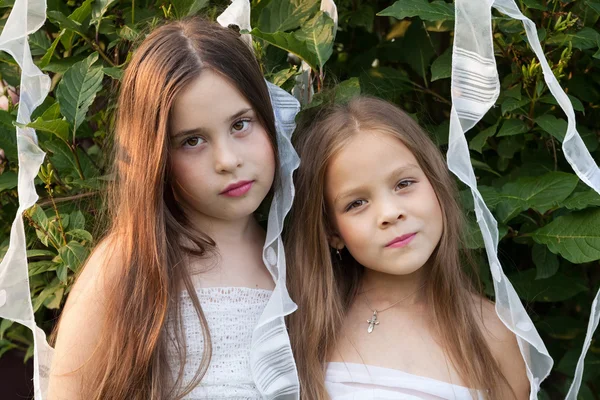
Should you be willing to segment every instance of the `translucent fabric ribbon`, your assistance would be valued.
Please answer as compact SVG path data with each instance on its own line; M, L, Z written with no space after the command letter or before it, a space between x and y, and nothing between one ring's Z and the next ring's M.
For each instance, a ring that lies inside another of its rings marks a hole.
M52 348L47 344L45 334L40 328L36 326L30 294L27 262L26 241L22 216L25 210L34 205L38 198L33 182L46 155L38 146L36 133L33 129L17 127L16 132L18 155L18 195L19 207L11 229L9 248L0 264L0 317L25 325L32 330L34 338L34 373L35 399L40 400L44 398L52 352ZM18 124L29 124L32 111L43 102L50 89L50 78L42 73L33 62L27 36L38 30L45 22L46 0L17 0L0 35L0 50L9 53L15 60L21 69L20 96L17 119Z
M484 241L493 280L497 314L506 326L515 334L526 365L531 388L530 399L536 399L540 384L550 373L553 361L514 289L504 273L497 256L498 238L497 224L478 190L465 133L475 125L495 103L499 95L500 87L495 61L492 37L491 10L492 6L505 15L523 22L529 43L541 64L545 80L551 92L568 117L568 129L562 145L565 156L579 178L600 194L600 171L589 153L576 129L574 110L567 96L558 83L543 53L534 23L523 15L513 0L455 0L455 32L452 67L452 104L447 162L450 170L471 189L474 201L476 216ZM580 386L583 369L583 361L599 319L598 294L594 302L584 346L567 399L575 399Z

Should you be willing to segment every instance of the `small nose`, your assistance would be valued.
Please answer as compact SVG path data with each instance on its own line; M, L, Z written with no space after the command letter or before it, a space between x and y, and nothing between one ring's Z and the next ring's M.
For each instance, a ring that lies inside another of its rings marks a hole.
M214 159L215 171L218 173L231 172L238 168L242 165L242 161L238 154L232 145L227 139L221 143L216 144L214 147Z
M405 216L401 206L398 204L397 199L394 201L390 200L383 200L379 210L378 223L379 227L384 228L394 225L397 221L403 219Z

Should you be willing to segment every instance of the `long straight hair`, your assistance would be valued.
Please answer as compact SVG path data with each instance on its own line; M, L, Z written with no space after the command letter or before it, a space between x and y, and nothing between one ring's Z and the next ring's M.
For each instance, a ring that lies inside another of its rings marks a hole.
M120 89L115 134L113 170L114 182L109 185L107 239L113 239L125 262L114 281L115 287L108 298L106 319L94 357L92 372L86 376L83 398L97 400L147 400L180 399L199 384L208 367L212 350L209 329L187 267L189 257L212 257L217 254L216 243L208 236L189 225L182 210L177 204L171 183L169 123L175 98L206 69L211 69L230 81L249 102L268 134L277 161L277 147L273 112L268 90L259 66L252 52L235 31L199 18L170 22L158 28L148 35L135 52L125 72ZM179 298L184 287L189 293L201 324L204 341L203 359L191 382L183 387L183 370L185 363L185 344ZM167 354L167 343L172 340L171 325L181 366L174 383L169 364L173 354Z
M435 191L443 215L443 234L427 265L427 282L424 290L434 321L434 331L450 361L465 384L472 388L485 389L489 400L505 399L497 392L507 382L494 358L477 321L478 315L473 306L477 291L463 268L464 260L470 260L467 254L462 254L463 216L457 200L457 190L439 150L411 117L390 103L375 98L357 97L346 104L326 107L309 123L302 126L296 132L296 147L302 162L295 175L296 198L287 227L286 247L288 288L292 299L298 303L298 311L288 317L289 330L302 388L302 400L323 400L328 398L324 383L324 370L327 357L332 354L340 337L346 313L356 296L364 269L347 251L341 261L333 257L327 235L333 232L327 213L324 192L326 171L330 161L350 139L364 131L376 131L391 135L401 141L414 155Z

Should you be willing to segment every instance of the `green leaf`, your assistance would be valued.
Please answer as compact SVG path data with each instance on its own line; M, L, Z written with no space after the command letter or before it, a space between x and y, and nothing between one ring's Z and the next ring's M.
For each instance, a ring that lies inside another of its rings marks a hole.
M581 210L593 206L600 207L600 195L593 190L589 190L582 192L577 192L572 194L563 202L563 206L569 209L576 210Z
M566 134L568 123L563 119L558 119L552 115L546 114L538 117L534 120L536 124L540 126L543 130L551 135L557 139L562 143Z
M31 51L32 56L37 56L45 54L47 50L50 46L51 42L44 30L39 30L28 36L28 41L30 45Z
M451 77L452 53L451 48L448 48L445 52L440 55L431 65L431 80L432 82L437 80Z
M27 256L28 258L39 257L48 257L48 256L52 257L56 256L56 253L50 250L40 249L29 249L31 250L27 250Z
M578 348L569 350L557 365L556 370L570 377L573 377L582 350ZM591 382L600 376L600 357L592 352L587 352L584 363L583 377L584 381L588 381Z
M73 229L65 233L70 236L74 239L84 240L88 242L92 242L93 238L91 234L87 231L83 229Z
M551 277L546 279L535 279L536 269L528 269L528 270L512 274L508 276L516 291L520 298L527 300L529 302L558 302L566 300L582 292L589 291L583 279L568 276L561 273L557 273Z
M499 123L497 123L492 126L480 132L474 137L471 140L469 144L469 148L480 153L482 153L484 147L486 143L488 138L493 137L496 133Z
M502 115L504 115L509 112L519 109L529 104L532 101L528 98L523 98L520 100L515 99L511 97L508 97L502 102L501 107Z
M78 176L77 170L78 166L73 154L65 142L57 140L52 140L41 143L50 154L48 155L54 166L58 171L61 176L65 175Z
M62 285L59 279L55 278L49 285L45 287L35 299L33 299L33 308L34 314L46 300L49 297L56 291L60 289Z
M16 132L16 128L14 124L14 117L6 111L0 109L0 147L4 152L6 157L10 160L16 163L18 156L17 149Z
M62 287L58 289L43 302L44 306L48 309L57 309L60 307L62 299L63 299L64 291L64 287Z
M64 246L59 249L59 254L64 263L68 268L74 272L77 272L79 268L83 265L89 253L87 249L78 242L73 240L71 240L68 244Z
M56 263L52 261L39 261L35 262L28 262L28 273L29 277L41 274L45 272L51 271L55 271L57 267Z
M85 118L88 108L92 104L97 92L102 88L102 81L104 74L101 66L92 66L98 58L98 53L93 53L84 60L75 64L66 72L58 86L57 91L57 97L62 113L73 126L75 130L79 127Z
M528 130L527 126L524 121L518 119L509 119L504 122L497 135L497 137L511 136L516 135L527 132Z
M564 258L573 263L581 263L593 261L600 259L600 209L596 208L573 213L563 216L557 218L547 225L534 232L532 236L537 243L544 244L555 254L559 254Z
M523 3L527 8L532 9L537 9L542 11L546 11L548 8L539 0L523 0Z
M270 1L265 8L262 9L258 22L258 27L261 31L269 33L289 31L299 27L318 9L319 3L317 0L281 0L279 1Z
M259 28L254 28L250 33L255 37L296 55L309 64L313 70L319 71L323 66L332 53L333 45L333 20L325 13L319 12L316 17L311 20L300 30L293 33L286 33L282 32L270 33L262 32Z
M117 2L117 0L95 0L92 7L92 20L94 24L98 24L104 15L108 10L111 6Z
M454 6L443 1L439 0L429 3L428 0L398 0L391 6L378 13L379 16L390 16L399 19L403 19L409 17L419 17L425 21L437 21L454 20Z
M568 94L568 96L570 100L575 111L579 111L585 113L585 108L580 100L576 97L572 95ZM559 104L553 96L544 96L540 98L539 97L538 101L546 104L557 105Z
M78 210L70 214L71 226L74 229L84 229L85 227L85 218L82 212Z
M335 89L335 103L346 103L353 98L361 94L361 90L359 78L353 77L338 84Z
M548 250L546 246L536 243L534 243L532 250L532 258L534 263L536 267L536 280L548 278L554 275L558 271L559 265L559 261L557 256Z
M171 4L172 4L175 10L177 17L180 18L193 15L199 11L204 8L209 4L209 0L171 0Z
M35 129L35 130L47 132L57 136L57 137L66 142L68 142L69 138L69 132L70 126L68 122L63 119L48 120L44 120L40 117L25 126L29 127Z
M295 33L297 38L307 44L308 50L316 56L317 64L319 67L321 71L324 65L330 57L333 51L334 36L335 36L333 19L323 12L319 12L316 16L306 23L300 30Z
M400 94L410 92L412 89L412 84L410 79L406 73L396 69L388 67L379 67L370 69L362 73L359 78L362 91L369 94L388 100L393 100Z
M0 193L6 190L10 190L16 188L18 182L18 178L17 174L11 171L3 172L0 176Z
M570 42L574 48L581 50L585 50L597 48L600 41L600 33L589 27L585 27L575 33L560 33L552 36L546 40L546 45L563 45Z
M49 226L48 218L47 218L46 214L42 209L42 208L37 205L34 205L30 210L32 220L40 227L45 230L47 230Z
M496 208L496 212L501 221L506 222L527 209L533 209L543 214L550 209L560 205L573 191L578 183L578 179L576 175L562 172L550 172L544 175L533 177L522 177L515 180L504 185L500 193L501 200Z
M104 74L110 77L119 81L121 80L124 73L124 72L121 68L115 67L105 67L104 69L103 67Z
M75 32L83 36L86 34L85 29L80 22L78 22L66 16L60 11L48 11L47 14L49 21L57 25L62 29L69 31Z

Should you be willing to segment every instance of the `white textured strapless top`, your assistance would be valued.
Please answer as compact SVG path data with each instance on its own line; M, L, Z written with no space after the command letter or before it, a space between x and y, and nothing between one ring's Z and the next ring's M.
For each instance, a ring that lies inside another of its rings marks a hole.
M253 331L273 292L269 290L240 287L213 287L211 288L200 288L196 291L209 326L212 344L212 357L207 371L200 383L185 399L262 399L252 377L249 360ZM200 364L203 353L204 340L199 320L188 293L183 291L181 297L181 309L186 345L186 363L184 367L183 387L191 382ZM180 368L179 356L174 355L171 359L171 369L175 378ZM171 343L169 351L176 353L174 345Z
M484 399L479 392L468 388L429 378L407 373L399 370L353 363L331 362L327 364L325 381L326 387L332 400L423 400L461 400Z

